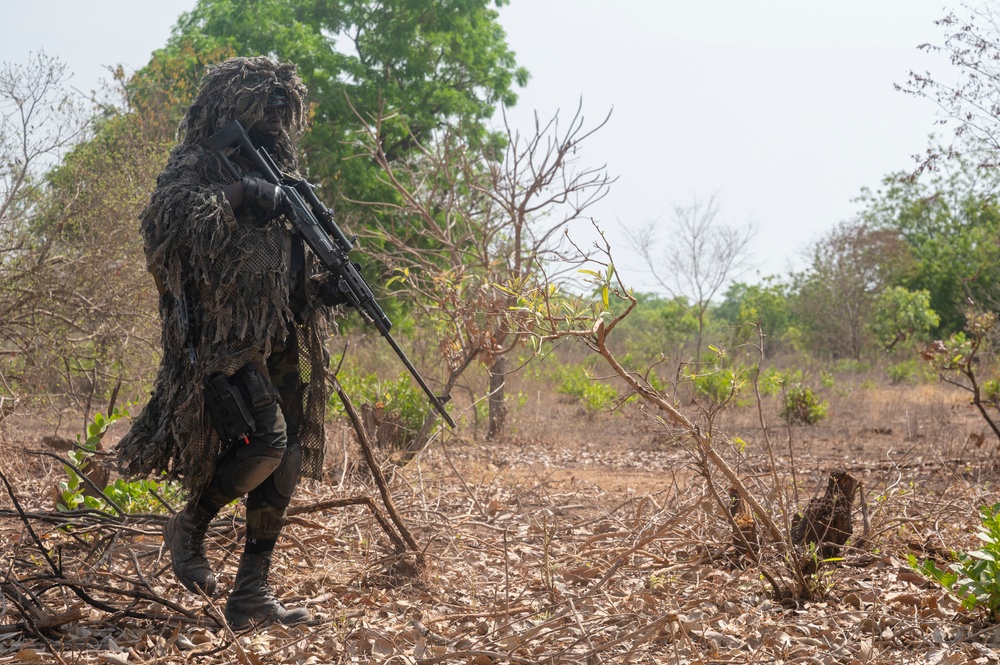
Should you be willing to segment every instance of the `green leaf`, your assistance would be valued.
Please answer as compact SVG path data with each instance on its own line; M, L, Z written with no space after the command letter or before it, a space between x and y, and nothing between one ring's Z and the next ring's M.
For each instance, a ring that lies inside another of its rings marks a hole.
M975 550L968 553L969 556L985 561L994 562L994 563L998 560L994 554L984 550Z
M991 543L992 544L997 542L996 538L989 533L981 530L976 532L975 536L979 539L987 543Z

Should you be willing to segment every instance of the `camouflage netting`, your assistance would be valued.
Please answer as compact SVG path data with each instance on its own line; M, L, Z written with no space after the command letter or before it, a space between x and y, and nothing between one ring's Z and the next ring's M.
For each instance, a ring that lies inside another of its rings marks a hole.
M282 218L262 223L243 205L235 213L223 194L223 187L235 180L218 158L200 144L235 117L248 129L264 116L269 93L279 86L285 90L289 104L282 109L284 130L271 155L286 174L296 171L295 143L304 128L305 90L292 65L278 64L265 57L231 59L211 69L180 127L182 142L172 153L140 223L148 267L159 287L163 355L150 400L115 449L123 473L133 477L165 472L197 495L210 479L222 446L203 409L201 378L219 372L230 374L261 354L267 356L274 341L283 340L294 325L299 343L305 417L298 433L304 452L303 473L317 478L322 469L324 440L323 417L328 394L326 384L328 361L325 343L329 333L328 314L308 280L303 311L293 313L289 305L290 237ZM185 289L194 295L198 334L193 364L177 313L177 304ZM233 161L241 168L250 166L234 154ZM314 264L307 252L307 275Z

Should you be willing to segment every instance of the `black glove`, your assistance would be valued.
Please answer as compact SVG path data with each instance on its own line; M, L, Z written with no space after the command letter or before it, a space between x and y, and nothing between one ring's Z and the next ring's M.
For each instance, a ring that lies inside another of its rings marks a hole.
M319 296L324 305L331 307L347 303L348 299L337 286L338 280L337 276L330 276L319 284Z
M254 177L246 177L242 179L244 190L243 203L251 205L262 221L268 221L282 214L286 209L288 203L284 191L279 187L262 178Z

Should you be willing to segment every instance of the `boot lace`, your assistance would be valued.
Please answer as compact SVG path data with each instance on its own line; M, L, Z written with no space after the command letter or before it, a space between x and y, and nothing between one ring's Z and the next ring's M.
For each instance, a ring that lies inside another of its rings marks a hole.
M192 555L206 556L206 550L205 540L211 520L211 516L203 517L197 515L191 517L191 528L187 538L182 540L182 546L184 550Z

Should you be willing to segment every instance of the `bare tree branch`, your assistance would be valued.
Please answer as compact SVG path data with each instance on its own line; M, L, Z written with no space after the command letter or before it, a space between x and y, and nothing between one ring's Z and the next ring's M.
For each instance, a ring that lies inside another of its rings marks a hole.
M712 300L727 283L753 267L746 250L756 231L751 223L739 229L718 223L719 201L715 194L705 200L697 199L688 206L675 205L670 222L661 230L656 220L637 230L626 230L626 239L643 259L656 282L672 297L686 297L695 305L699 324L697 342L696 359L700 359L707 310ZM667 249L661 253L657 247L660 236L665 234L669 239Z

